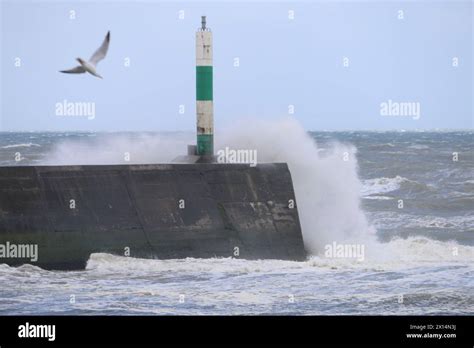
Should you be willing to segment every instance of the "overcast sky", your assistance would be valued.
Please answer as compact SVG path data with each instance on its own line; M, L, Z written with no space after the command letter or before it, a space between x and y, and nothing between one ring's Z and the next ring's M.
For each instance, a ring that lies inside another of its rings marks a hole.
M195 31L200 25L200 16L205 14L214 36L214 113L216 128L230 124L241 117L270 118L295 117L309 130L470 128L474 126L472 100L473 5L471 1L405 2L386 1L302 2L244 2L240 3L131 1L116 2L32 1L3 0L1 7L1 107L0 130L131 130L170 131L195 129ZM108 57L97 66L103 81L88 74L68 75L57 72L76 66L76 56L88 59L101 42L108 30L112 31ZM56 105L65 101L95 103L95 117L56 115ZM381 116L381 102L414 102L420 107L419 116ZM453 68L453 58L457 58L458 66ZM180 105L184 105L184 113L180 114ZM240 65L234 67L237 57Z

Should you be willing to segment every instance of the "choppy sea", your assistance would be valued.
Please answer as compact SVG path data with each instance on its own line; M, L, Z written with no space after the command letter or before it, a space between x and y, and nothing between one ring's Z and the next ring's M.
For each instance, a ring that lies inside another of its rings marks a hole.
M48 271L29 265L14 268L0 263L0 314L286 314L290 315L395 314L474 314L474 133L470 131L408 132L311 132L307 141L301 143L296 128L293 152L305 152L301 158L292 161L292 153L285 153L293 177L305 242L312 253L305 262L273 260L211 259L145 260L102 254L91 255L86 271ZM130 149L136 162L163 161L160 151L174 149L184 150L189 135L149 133L26 133L0 132L0 166L24 165L120 162L123 151ZM339 242L346 240L366 246L364 259L327 257L325 247L332 237ZM275 157L262 146L258 156L263 160ZM353 164L348 168L341 166L347 154ZM277 137L279 130L273 130L268 137ZM285 134L291 136L291 126L285 128Z

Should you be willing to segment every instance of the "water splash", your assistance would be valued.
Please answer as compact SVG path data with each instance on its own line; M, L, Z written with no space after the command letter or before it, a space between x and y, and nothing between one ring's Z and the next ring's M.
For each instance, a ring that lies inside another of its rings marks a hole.
M236 149L257 149L259 163L266 162L287 162L289 166L293 180L301 225L306 249L312 254L317 254L323 251L325 245L335 241L339 243L357 241L361 242L372 237L373 230L369 225L360 206L361 184L357 175L357 168L356 149L352 146L332 142L331 148L323 152L319 150L315 141L296 120L286 118L276 121L253 120L240 122L222 132L217 145L217 149L227 146Z

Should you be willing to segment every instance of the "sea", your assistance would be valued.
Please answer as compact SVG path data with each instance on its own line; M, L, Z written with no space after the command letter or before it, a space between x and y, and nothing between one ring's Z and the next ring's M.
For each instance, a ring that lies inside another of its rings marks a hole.
M91 254L85 271L47 271L32 265L12 267L0 263L0 315L330 315L474 315L474 132L470 130L448 131L327 131L307 132L293 122L284 122L266 127L255 125L254 129L230 130L217 141L218 146L229 145L238 148L256 148L259 162L287 161L292 174L305 244L309 254L306 261L262 260L251 261L237 258L185 259L166 260L133 258L104 254ZM186 151L185 145L194 139L191 133L123 132L1 132L0 137L0 166L29 165L123 163L123 154L128 151L132 163L168 162L174 156ZM335 244L359 246L358 257L328 252Z

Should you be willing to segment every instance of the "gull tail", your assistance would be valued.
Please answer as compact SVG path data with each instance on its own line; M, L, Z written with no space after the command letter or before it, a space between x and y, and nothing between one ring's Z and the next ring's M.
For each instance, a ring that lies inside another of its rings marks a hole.
M85 73L86 71L82 66L78 66L77 67L67 70L63 70L59 72L63 73L76 74Z

